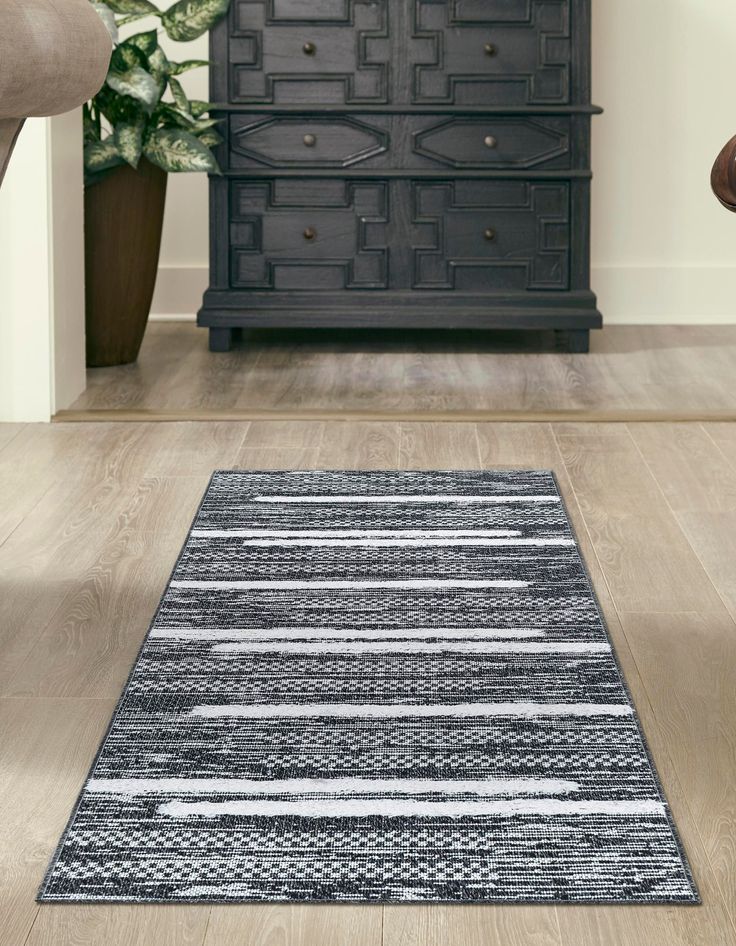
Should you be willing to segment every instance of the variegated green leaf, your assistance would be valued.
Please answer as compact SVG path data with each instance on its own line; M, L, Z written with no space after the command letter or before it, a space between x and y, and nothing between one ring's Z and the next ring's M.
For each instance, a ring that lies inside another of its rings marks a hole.
M155 127L171 127L189 130L195 125L197 120L190 114L182 112L170 103L160 102L152 116Z
M133 123L124 123L117 126L114 133L115 144L119 153L125 161L133 167L137 168L142 153L143 143L144 120Z
M117 46L113 52L110 63L110 71L118 73L123 73L137 66L145 68L147 64L147 59L145 54L135 45L125 41Z
M149 56L149 66L154 75L163 79L168 74L170 63L159 45Z
M116 13L126 15L160 15L160 10L149 0L105 0L108 6Z
M132 35L126 39L126 43L134 46L142 52L145 56L150 58L151 54L157 49L158 45L157 30L151 30Z
M93 7L100 16L110 35L113 43L118 43L118 30L114 14L110 7L104 3L93 3Z
M190 133L177 129L158 129L149 136L143 151L150 161L168 172L204 171L212 173L220 173L218 165L209 149Z
M190 107L191 113L196 119L208 112L213 107L212 103L205 101L192 99L194 100L190 100Z
M171 39L184 42L194 40L209 30L226 13L229 6L229 0L179 0L162 15L162 23L167 33Z
M90 172L99 172L124 163L113 138L110 137L102 141L89 142L84 149L84 160L85 168Z
M176 106L179 111L189 115L191 111L188 98L180 82L173 77L169 77L169 86Z
M197 135L200 142L209 148L213 148L219 145L224 140L220 134L212 128L210 128Z
M211 128L220 123L220 119L213 119L210 118L206 119L199 119L193 124L190 130L201 139L201 133Z
M159 86L155 79L139 65L123 73L109 72L106 83L116 92L122 95L127 95L141 102L147 109L152 110L160 98Z
M148 67L159 89L159 100L164 93L168 78L168 69L169 63L167 57L159 45L148 57Z
M168 71L170 76L171 75L175 76L196 68L204 67L209 65L209 60L188 60L180 63L170 63Z
M124 26L148 17L151 14L145 13L139 13L125 16L117 20L118 27Z

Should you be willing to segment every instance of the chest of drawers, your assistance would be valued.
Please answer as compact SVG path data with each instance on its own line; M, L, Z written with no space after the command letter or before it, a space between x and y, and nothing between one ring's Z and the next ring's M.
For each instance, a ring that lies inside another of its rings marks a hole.
M211 94L225 140L217 152L223 175L210 178L211 278L197 322L209 328L212 350L229 349L234 328L248 326L316 326L555 329L572 350L587 350L588 332L602 323L589 283L590 121L597 110L590 102L590 0L232 0L230 11L211 36Z

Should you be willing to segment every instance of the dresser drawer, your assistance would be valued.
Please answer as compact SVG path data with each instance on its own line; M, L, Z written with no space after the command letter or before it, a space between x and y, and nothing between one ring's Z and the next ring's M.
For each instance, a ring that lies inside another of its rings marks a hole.
M405 38L405 56L412 65L410 101L416 105L442 102L458 105L565 105L571 100L571 0L428 0L415 0L413 29Z
M543 290L565 290L569 288L570 256L570 183L510 180L493 181L457 180L450 182L423 181L412 183L413 233L413 288L427 290L453 289L462 292L480 292Z
M228 43L229 98L232 103L312 104L385 103L389 101L390 45L389 41L388 0L232 0Z
M586 156L573 153L574 142L583 140L574 130L589 119L583 117L536 115L509 117L457 117L445 115L410 114L325 116L318 113L296 117L253 113L238 113L229 115L229 167L234 170L261 168L344 168L357 167L404 170L449 168L462 169L528 170L534 168L567 169Z
M228 97L232 103L313 104L418 104L443 103L462 105L563 105L571 100L571 0L406 0L233 0L228 39Z
M451 290L468 293L569 289L570 275L570 183L526 180L363 180L274 178L223 182L229 201L228 280L233 289L304 290L323 292L350 290Z
M346 168L386 153L388 149L389 135L387 130L358 118L344 117L332 118L321 116L298 118L255 115L235 115L230 117L230 166L234 168L261 166L277 168L302 167Z
M235 288L286 290L291 289L323 291L350 289L385 289L388 285L388 253L386 238L389 207L388 182L368 181L275 179L258 181L230 181L229 250L230 284Z
M481 118L446 117L429 123L423 122L423 128L413 133L413 152L437 164L459 169L527 169L544 166L568 169L571 165L570 135L572 118L568 117L524 117L502 118L489 116Z

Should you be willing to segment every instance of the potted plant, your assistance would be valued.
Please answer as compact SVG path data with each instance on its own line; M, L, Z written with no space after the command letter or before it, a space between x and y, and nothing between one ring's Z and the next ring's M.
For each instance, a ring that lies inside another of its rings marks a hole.
M192 60L176 63L169 60L160 45L157 28L120 38L119 28L146 17L157 17L168 37L178 42L194 40L211 28L227 11L229 0L180 0L164 11L148 0L107 0L93 3L112 34L114 48L104 87L84 108L86 329L88 365L95 366L123 364L136 361L148 318L157 273L168 172L220 171L211 149L222 140L214 128L218 121L209 117L209 102L189 99L177 77L188 71L208 64L204 60Z

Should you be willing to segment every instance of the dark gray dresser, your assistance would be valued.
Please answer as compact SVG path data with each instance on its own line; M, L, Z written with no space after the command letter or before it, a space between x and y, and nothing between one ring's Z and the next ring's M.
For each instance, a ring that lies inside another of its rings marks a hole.
M561 346L587 351L590 330L602 324L589 283L590 121L597 109L590 104L590 0L232 0L230 11L211 36L211 94L225 139L217 154L224 174L211 179L211 278L197 322L209 328L211 349L228 350L235 328L247 326L314 326L555 329Z

